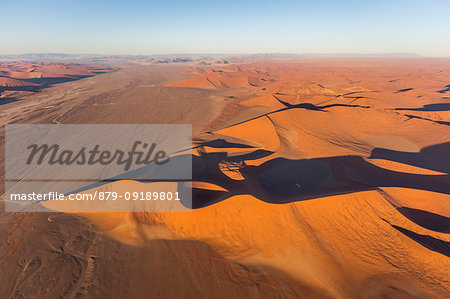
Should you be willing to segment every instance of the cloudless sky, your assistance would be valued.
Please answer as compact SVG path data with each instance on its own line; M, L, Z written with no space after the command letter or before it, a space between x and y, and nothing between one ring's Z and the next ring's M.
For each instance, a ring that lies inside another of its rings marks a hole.
M56 52L69 53L119 54L215 53L234 54L279 52L286 53L415 53L428 56L450 56L450 0L390 0L356 1L344 0L338 1L326 0L294 1L213 0L207 1L119 1L71 0L46 1L28 0L24 1L0 0L0 54Z

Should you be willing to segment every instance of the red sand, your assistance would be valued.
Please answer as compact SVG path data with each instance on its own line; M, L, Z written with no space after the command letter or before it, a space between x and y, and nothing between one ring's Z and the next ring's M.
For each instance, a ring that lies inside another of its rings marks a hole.
M70 123L137 123L160 122L193 123L197 148L191 152L202 167L194 167L192 184L195 209L187 213L82 213L85 220L65 213L53 216L26 214L2 215L1 222L6 229L0 261L9 274L2 282L7 294L34 294L42 283L39 278L53 276L58 266L61 279L53 288L45 288L46 293L61 294L62 287L70 294L84 293L89 297L180 298L448 298L450 294L450 233L449 147L450 137L448 108L450 92L445 90L450 81L450 59L324 59L292 61L243 61L239 64L202 69L181 67L176 73L171 66L122 65L121 71L72 83L63 92L83 90L75 99L69 92L66 101L60 100L61 90L47 91L47 114L34 113L42 107L41 101L24 113L17 102L11 104L2 121L46 121ZM151 190L152 185L135 182L117 182L107 186L114 190ZM38 253L27 250L39 240ZM56 210L64 210L48 201L47 206Z

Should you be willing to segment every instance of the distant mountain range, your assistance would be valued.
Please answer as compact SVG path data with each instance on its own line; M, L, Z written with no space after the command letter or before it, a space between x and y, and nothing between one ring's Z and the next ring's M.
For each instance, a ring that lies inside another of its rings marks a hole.
M386 53L382 54L338 53L329 53L325 54L321 53L306 53L302 54L280 53L268 53L246 54L163 54L141 55L122 55L100 54L77 54L55 53L26 53L24 54L0 54L0 59L7 60L15 59L26 60L72 60L77 59L100 60L117 60L121 59L138 60L147 59L151 60L164 59L192 60L205 59L212 59L230 57L243 57L251 59L264 59L271 58L286 59L306 57L421 57L421 55L410 53Z

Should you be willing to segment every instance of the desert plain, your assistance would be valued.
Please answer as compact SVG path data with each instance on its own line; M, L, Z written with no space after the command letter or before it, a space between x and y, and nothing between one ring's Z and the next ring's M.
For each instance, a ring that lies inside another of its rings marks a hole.
M63 213L56 208L54 213L9 213L0 207L0 298L449 298L450 291L450 59L411 57L311 57L299 58L236 57L226 60L89 60L68 62L4 61L0 63L0 121L2 125L14 123L73 124L193 124L192 212L180 213ZM140 182L116 182L112 188L146 189L150 185ZM4 128L1 133L2 202L4 198Z

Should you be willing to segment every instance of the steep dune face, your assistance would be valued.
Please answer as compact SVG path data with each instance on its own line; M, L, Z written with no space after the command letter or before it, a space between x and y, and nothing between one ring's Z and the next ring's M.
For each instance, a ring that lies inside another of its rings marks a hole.
M24 256L29 257L23 271L15 274L21 279L8 281L5 288L7 294L30 294L44 274L60 264L62 274L77 273L71 278L61 279L69 284L56 284L71 294L84 294L89 298L126 296L123 289L129 289L128 295L139 298L245 298L447 298L450 294L450 159L449 102L445 89L450 79L450 62L446 60L406 60L358 59L310 60L279 62L253 62L210 68L195 68L182 76L192 76L160 87L167 99L172 92L199 94L212 93L211 102L222 96L224 104L217 116L202 125L192 150L193 172L192 181L182 186L193 191L193 211L178 213L88 213L78 215L58 214L47 219L41 215L7 220L12 224L5 233L11 241L1 253L2 263L12 268ZM118 181L107 185L112 190L152 190L152 183ZM42 252L32 256L24 249L34 244L33 222L42 225ZM195 122L204 113L204 102L192 119L179 117L176 121ZM121 121L137 119L138 108L127 116L124 108ZM57 211L58 207L48 201L47 206ZM73 263L61 262L61 256ZM16 227L29 228L26 233Z
M213 178L199 174L197 179L216 183L230 191L230 196L217 195L212 204L183 215L163 214L139 216L139 223L154 223L180 233L184 238L203 240L227 257L256 269L268 266L282 270L298 280L299 285L306 284L337 298L360 297L446 297L449 293L450 220L448 216L450 205L448 168L435 166L439 164L448 165L446 149L449 139L447 99L440 97L439 87L450 79L431 66L427 76L401 63L391 68L388 77L381 67L329 67L327 73L317 72L320 66L305 65L269 65L260 79L264 83L254 97L239 103L245 107L264 106L271 110L267 114L212 132L219 139L230 139L230 145L217 150L227 154L226 161L235 163L235 183ZM231 142L251 145L253 152L266 151L266 155L260 156L243 153L237 156ZM249 69L256 75L259 66L242 65L234 76L248 75ZM184 87L194 80L205 79L211 73L206 71L181 83ZM309 79L302 69L317 69ZM273 202L290 202L278 206L257 200ZM312 187L317 181L324 181L317 189ZM444 150L431 151L427 148L440 147ZM202 150L200 157L212 151ZM199 185L193 192L202 193ZM225 85L209 86L221 89ZM362 74L363 69L370 70L367 74ZM179 86L177 81L169 86Z
M398 268L409 268L411 262L419 266L410 273L404 273L406 280L398 287L414 296L414 286L411 293L408 285L423 285L427 283L421 279L423 268L431 277L424 278L429 282L438 282L440 291L445 291L448 283L444 278L447 270L441 265L449 265L447 256L432 252L395 230L392 225L437 237L449 241L446 235L423 229L406 220L375 191L351 195L319 199L315 201L276 206L260 203L250 197L236 197L224 202L184 216L162 215L158 222L162 225L182 232L185 237L208 240L213 237L218 244L214 244L220 252L228 253L227 256L257 268L267 265L282 269L304 283L319 289L323 289L333 297L344 297L357 296L360 291L365 289L373 276L382 273L396 272ZM387 291L390 282L387 278L384 282ZM357 291L351 288L356 285L362 288ZM429 258L437 263L429 264ZM213 219L209 216L218 213ZM279 228L285 228L281 234Z
M188 213L177 214L169 213L138 214L133 221L134 226L141 227L137 231L146 231L145 237L135 237L118 233L116 228L108 229L101 218L94 215L87 215L94 223L111 235L126 243L154 237L154 227L160 227L177 233L171 236L166 234L155 237L173 240L197 240L206 244L226 260L243 265L248 272L227 274L241 283L260 286L255 292L247 294L252 297L271 297L275 291L282 298L306 297L311 298L379 298L385 296L389 298L426 298L430 295L444 298L448 292L448 274L449 260L448 235L422 227L405 217L376 190L352 194L321 198L315 200L279 205L264 203L251 196L236 196L222 202ZM221 294L230 299L242 287L229 285L230 289ZM404 232L414 231L418 236L429 236L429 240L416 239ZM196 262L203 259L192 251L188 256ZM202 265L198 271L213 271L212 265ZM211 283L222 290L227 280ZM427 193L426 197L434 198L434 193ZM115 224L123 228L124 220ZM186 246L182 252L190 251ZM186 264L180 259L180 265ZM229 271L224 264L224 271ZM135 231L132 226L129 230ZM184 276L186 280L192 279Z

